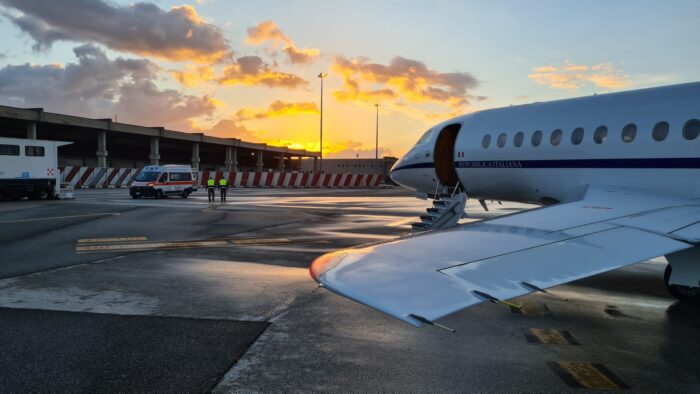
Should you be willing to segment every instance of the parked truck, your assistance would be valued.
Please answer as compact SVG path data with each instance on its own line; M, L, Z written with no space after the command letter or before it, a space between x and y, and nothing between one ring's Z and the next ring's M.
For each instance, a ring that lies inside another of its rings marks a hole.
M56 198L60 191L60 172L58 166L58 147L69 144L72 142L8 138L0 138L0 200L8 199L13 200L18 200L25 197L32 199L45 199Z

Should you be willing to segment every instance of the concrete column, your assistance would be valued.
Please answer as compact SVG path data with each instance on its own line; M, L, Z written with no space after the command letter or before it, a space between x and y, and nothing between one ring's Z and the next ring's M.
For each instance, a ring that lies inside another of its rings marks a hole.
M151 166L152 165L159 165L160 158L159 149L159 137L152 137L150 141L150 153L149 157Z
M284 154L280 154L278 162L278 167L279 171L284 171L285 167L285 161L284 163L285 158Z
M31 139L35 140L37 139L36 122L31 122L27 124L27 139Z
M256 172L262 172L263 166L263 152L262 150L258 150L257 153L257 157Z
M193 171L198 171L200 166L200 146L199 142L193 142L192 147L192 155L191 160Z
M106 168L107 166L107 158L108 154L107 147L106 131L99 131L97 135L98 139L97 140L97 149L96 153L97 159L97 167Z
M237 152L236 148L235 148L231 146L227 146L226 148L225 155L225 165L226 171L236 171L236 164L237 166L236 160Z

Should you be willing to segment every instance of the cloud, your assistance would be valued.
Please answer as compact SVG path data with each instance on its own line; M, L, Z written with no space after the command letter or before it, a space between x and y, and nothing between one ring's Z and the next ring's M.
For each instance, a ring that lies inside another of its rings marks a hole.
M243 108L236 113L236 119L240 121L264 119L266 118L291 115L304 114L315 114L319 113L318 106L312 102L286 103L278 100L271 104L268 108L264 110Z
M594 85L606 89L619 89L631 85L629 76L616 69L611 63L602 63L591 66L573 64L566 62L562 65L556 66L544 66L536 67L528 77L539 84L548 86L552 88L574 91L588 85Z
M193 66L188 64L184 66L184 70L168 70L178 82L187 87L197 87L200 83L215 80L215 69L210 66Z
M103 0L70 0L54 1L32 0L0 0L1 4L11 9L3 14L23 31L35 40L34 50L50 48L56 41L67 41L100 43L115 50L176 61L193 61L201 63L209 63L218 62L231 57L231 50L221 30L216 26L203 20L192 6L185 5L174 7L166 12L153 3L139 2L122 7Z
M195 96L168 89L162 90L155 85L159 70L158 66L146 59L125 59L120 57L111 61L99 47L88 44L73 49L78 62L61 65L10 65L0 68L0 102L7 105L22 107L43 107L48 111L97 118L110 118L117 114L120 122L154 126L162 126L173 129L190 130L193 118L212 115L218 102L209 96Z
M375 147L365 147L361 142L348 140L329 146L328 149L324 146L324 157L329 158L375 158ZM385 147L379 146L379 157L392 156L391 150Z
M218 82L224 85L264 85L270 87L281 87L291 89L307 86L309 82L294 74L281 72L268 65L258 56L244 56L236 59L235 63L225 67Z
M444 104L454 109L469 104L468 90L478 87L479 83L471 74L463 72L453 73L442 73L430 69L422 62L401 57L396 57L387 65L372 63L366 58L348 59L342 56L337 56L334 61L333 70L342 75L344 82L344 89L334 92L335 97L341 101L349 101L354 100L367 102L401 98L413 103L435 103Z
M207 134L224 138L237 138L249 142L262 142L258 137L257 132L247 129L246 126L235 119L226 118L219 121L216 124L209 128L201 128L197 127L198 131L203 132Z
M320 50L312 48L298 48L290 38L284 34L274 21L264 21L255 26L247 29L248 36L245 42L252 45L261 45L269 43L276 48L282 47L284 52L288 57L292 64L308 64L320 55Z

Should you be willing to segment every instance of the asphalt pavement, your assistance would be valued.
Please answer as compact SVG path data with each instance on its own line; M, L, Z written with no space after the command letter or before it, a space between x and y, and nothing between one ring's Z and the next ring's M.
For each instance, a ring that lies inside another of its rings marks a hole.
M25 201L0 203L0 353L0 391L195 391L240 392L337 391L363 392L570 391L585 388L647 392L695 392L700 390L700 309L677 303L666 293L662 278L665 262L663 257L556 288L549 294L533 294L514 301L524 306L520 311L500 304L482 304L441 319L441 323L456 330L455 334L433 327L416 328L321 289L308 276L308 265L315 257L334 249L390 239L408 232L411 223L429 204L402 190L232 190L227 204L209 204L203 191L187 199L132 200L124 190L78 190L75 200L40 202ZM470 203L467 220L477 220L529 208L518 204L491 205L489 213Z

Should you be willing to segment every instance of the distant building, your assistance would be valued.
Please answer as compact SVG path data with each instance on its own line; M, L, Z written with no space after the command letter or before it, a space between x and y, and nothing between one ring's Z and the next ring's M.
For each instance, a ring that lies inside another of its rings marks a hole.
M398 158L389 156L378 159L355 158L343 159L330 159L324 158L322 161L322 170L326 173L345 173L354 174L383 175L388 181L388 175L391 168L398 160ZM301 170L311 172L315 170L314 164L314 160L310 159L303 159L301 162Z

